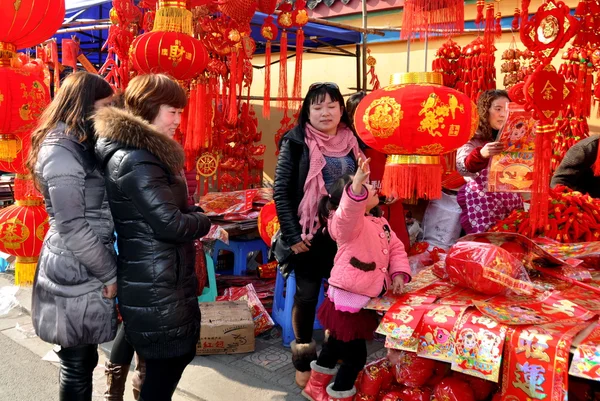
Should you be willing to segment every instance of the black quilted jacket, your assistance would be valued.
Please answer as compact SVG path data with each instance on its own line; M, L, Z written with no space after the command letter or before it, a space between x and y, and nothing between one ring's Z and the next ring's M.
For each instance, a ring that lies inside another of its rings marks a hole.
M595 177L593 173L593 166L597 158L600 136L594 135L577 143L568 150L563 160L553 176L551 184L552 187L561 184L579 192L586 193L595 198L600 198L600 177Z
M174 358L194 351L199 335L200 315L196 294L197 282L194 270L195 254L193 240L204 236L210 229L209 219L201 213L188 209L186 178L181 174L184 158L183 150L177 142L159 133L143 120L124 111L113 108L103 108L95 116L95 127L97 134L96 154L105 175L107 192L118 238L117 282L119 307L124 321L127 338L140 355L148 359Z

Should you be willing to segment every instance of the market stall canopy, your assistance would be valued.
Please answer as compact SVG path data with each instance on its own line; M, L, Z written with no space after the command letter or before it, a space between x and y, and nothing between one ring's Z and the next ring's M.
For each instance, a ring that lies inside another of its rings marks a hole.
M106 40L110 23L105 20L109 18L109 13L113 2L109 0L66 0L66 7L67 11L63 28L71 31L53 35L57 40L60 49L61 39L75 36L79 37L81 50L92 63L98 65L102 64L106 56L106 48L103 52L101 48ZM361 33L355 31L309 22L304 28L305 41L304 46L306 52L325 50L329 48L360 43L361 39ZM252 19L251 23L252 35L257 44L257 53L263 53L265 40L260 33L260 28L267 15L257 12ZM291 46L295 42L295 28L288 30L288 42ZM273 42L273 52L279 52L278 42L279 38ZM97 26L96 30L83 30L89 26ZM343 50L333 50L337 54L343 53Z

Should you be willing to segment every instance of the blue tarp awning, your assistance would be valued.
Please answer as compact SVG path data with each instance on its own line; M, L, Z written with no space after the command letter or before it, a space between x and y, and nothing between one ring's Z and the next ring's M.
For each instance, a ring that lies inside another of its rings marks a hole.
M361 39L361 33L345 29L327 26L315 23L308 23L304 28L305 39L304 48L309 49L324 48L328 46L336 46L360 43ZM82 21L87 21L86 25L98 25L94 21L108 18L112 4L112 0L66 0L66 11L65 23L70 23ZM81 50L92 63L98 65L103 64L107 52L100 51L108 36L108 29L99 30L63 33L54 35L60 47L61 39L75 36L79 37ZM257 53L263 53L265 40L259 31L267 15L257 12L252 19L251 23L252 35L257 44ZM296 28L288 30L288 44L291 46L295 45L296 37ZM278 42L281 35L281 30L279 30L278 39L272 43L273 52L279 52Z

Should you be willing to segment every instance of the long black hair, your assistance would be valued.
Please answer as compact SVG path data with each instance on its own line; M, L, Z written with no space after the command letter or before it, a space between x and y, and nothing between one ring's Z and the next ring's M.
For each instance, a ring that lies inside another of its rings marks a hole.
M353 179L353 175L346 174L334 182L330 189L328 196L324 196L320 201L318 207L318 214L319 222L322 227L327 227L327 221L331 213L335 211L339 206L343 193L348 185L350 185ZM377 206L370 210L370 214L376 217L381 217L383 214L379 206Z
M323 84L313 84L314 88L308 91L304 99L298 118L298 125L304 130L309 121L310 111L310 105L323 102L328 93L332 101L338 102L342 111L341 122L347 126L352 128L352 124L344 105L345 104L344 99L338 87L333 84Z

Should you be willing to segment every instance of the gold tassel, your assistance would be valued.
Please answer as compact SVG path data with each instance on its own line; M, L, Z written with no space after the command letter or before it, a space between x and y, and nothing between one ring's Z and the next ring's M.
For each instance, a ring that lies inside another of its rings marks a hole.
M13 135L7 134L9 135L0 135L0 160L6 162L13 162L17 156L19 150L20 150L18 138Z
M20 285L29 286L33 284L34 279L37 266L38 257L17 257L15 265L15 285Z
M185 8L175 7L165 7L157 9L153 28L153 32L155 31L178 32L187 34L193 36L192 12Z

